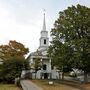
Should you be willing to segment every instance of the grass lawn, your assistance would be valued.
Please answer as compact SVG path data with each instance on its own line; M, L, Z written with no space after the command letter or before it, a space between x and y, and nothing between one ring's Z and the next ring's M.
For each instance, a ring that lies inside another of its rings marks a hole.
M49 85L47 80L33 80L31 81L37 84L37 85L43 88L43 90L81 90L79 89L69 86L61 84L55 83L53 85Z
M19 90L21 89L17 87L13 84L0 84L0 90Z

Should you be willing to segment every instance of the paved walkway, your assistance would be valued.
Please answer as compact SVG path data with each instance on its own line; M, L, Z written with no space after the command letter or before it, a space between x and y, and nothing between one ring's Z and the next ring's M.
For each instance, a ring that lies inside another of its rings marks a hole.
M21 80L20 82L23 90L43 90L43 89L39 87L35 84L33 83L29 80Z

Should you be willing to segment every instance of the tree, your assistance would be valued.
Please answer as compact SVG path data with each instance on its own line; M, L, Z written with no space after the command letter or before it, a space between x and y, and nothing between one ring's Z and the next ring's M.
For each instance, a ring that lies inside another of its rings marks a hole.
M64 78L64 73L67 72L72 71L72 66L71 65L70 58L72 50L68 47L65 46L67 45L61 44L63 43L56 41L58 40L54 40L53 42L52 40L52 45L49 46L49 50L48 51L50 59L51 57L52 62L52 66L56 66L57 68L57 70L58 68L61 73L62 71L62 81Z
M25 60L17 57L18 58L14 58L4 61L3 60L2 71L2 75L3 81L10 83L13 83L16 77L20 77L21 73L22 70L24 66L23 65Z
M23 56L29 52L28 48L24 48L26 47L22 44L18 42L14 41L9 41L9 44L7 45L1 45L0 48L0 58L4 59L2 60L7 60L14 57L21 57L26 58Z
M51 58L53 58L57 57L61 64L61 59L63 62L64 65L64 60L65 60L67 64L68 62L73 65L72 66L73 68L77 68L83 70L84 72L84 80L86 83L87 79L87 73L90 72L90 67L89 69L90 63L90 59L89 61L90 57L90 8L86 7L87 6L82 6L78 4L77 6L67 7L69 8L61 12L59 12L59 17L55 22L54 27L51 31L52 40L51 45L50 47L52 48L50 52L53 52L51 53L53 57ZM65 51L62 54L63 49L62 46L63 46ZM61 58L58 57L63 57ZM61 65L62 67L62 64Z
M34 66L35 73L35 77L36 79L36 74L38 70L40 70L42 65L40 64L42 63L41 60L41 56L42 56L41 52L37 50L36 52L36 56L35 57L33 66Z
M10 41L8 45L1 45L0 48L0 57L3 61L3 63L1 65L0 77L1 75L0 79L3 81L7 81L6 82L12 83L16 77L20 77L22 70L25 69L25 70L29 69L29 65L28 61L25 60L25 54L29 53L28 52L28 48L24 48L26 47L22 44L15 41Z
M26 58L24 61L24 69L26 70L30 70L30 66L28 60Z

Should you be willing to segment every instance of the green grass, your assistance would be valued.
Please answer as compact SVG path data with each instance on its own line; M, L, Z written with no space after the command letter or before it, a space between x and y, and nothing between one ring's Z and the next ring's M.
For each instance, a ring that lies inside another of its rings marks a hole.
M19 90L21 89L13 84L0 84L0 90Z

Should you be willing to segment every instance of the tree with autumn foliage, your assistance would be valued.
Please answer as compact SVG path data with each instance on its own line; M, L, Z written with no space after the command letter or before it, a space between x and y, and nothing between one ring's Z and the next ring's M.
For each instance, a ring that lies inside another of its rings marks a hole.
M24 48L26 47L22 44L18 42L14 41L9 41L9 44L7 45L1 45L0 48L0 58L4 60L7 60L13 57L21 57L25 58L25 56L29 51L29 49L28 48Z
M18 42L14 41L10 41L8 45L1 45L0 48L0 57L3 61L2 66L1 64L0 76L0 80L3 81L10 83L14 82L14 80L16 77L20 77L21 75L22 70L25 69L29 69L29 67L30 69L29 64L27 60L25 60L25 55L29 52L28 48L24 48L26 47L22 44Z

